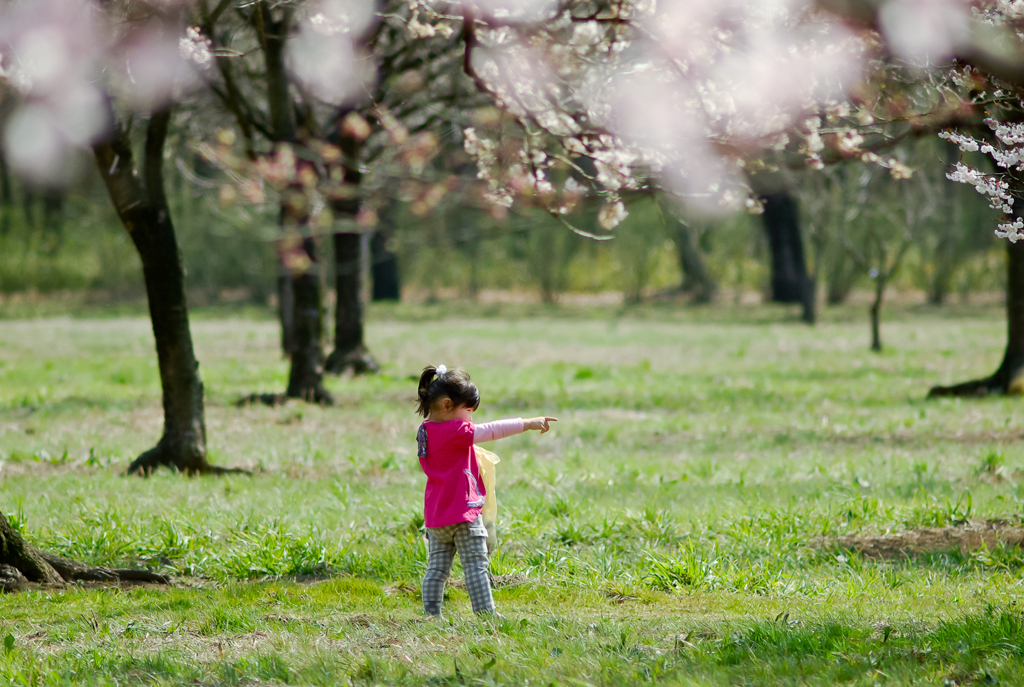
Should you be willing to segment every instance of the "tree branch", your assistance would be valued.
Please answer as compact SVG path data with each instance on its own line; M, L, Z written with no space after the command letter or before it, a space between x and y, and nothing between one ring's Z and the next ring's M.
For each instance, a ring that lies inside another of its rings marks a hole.
M976 20L972 20L970 29L971 39L954 47L953 60L967 64L991 76L1019 87L1024 86L1024 56L1020 52L1019 45L1009 46L1013 39L1007 34L1001 34L999 28L986 26ZM849 23L884 34L879 12L886 3L881 0L817 0L816 4L819 8L844 19Z

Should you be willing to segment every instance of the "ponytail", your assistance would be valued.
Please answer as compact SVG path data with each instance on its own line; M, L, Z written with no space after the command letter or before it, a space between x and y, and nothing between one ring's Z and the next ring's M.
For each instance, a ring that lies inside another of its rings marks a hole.
M428 366L424 368L419 380L417 408L416 412L425 418L428 416L430 407L432 403L429 394L429 389L432 381L436 378L437 374L436 366Z

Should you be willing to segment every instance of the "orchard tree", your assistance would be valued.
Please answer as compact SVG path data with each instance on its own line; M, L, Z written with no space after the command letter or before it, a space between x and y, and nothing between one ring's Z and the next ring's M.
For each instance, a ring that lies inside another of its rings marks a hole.
M843 24L796 2L667 3L560 0L454 2L393 1L377 3L373 11L337 2L286 3L259 19L260 2L226 14L238 27L223 31L204 18L204 32L212 41L222 79L214 88L237 118L252 159L254 135L271 130L231 71L271 43L246 34L273 23L275 40L289 41L291 87L295 111L305 114L301 157L313 158L320 173L305 175L307 206L321 205L370 226L376 214L373 191L416 172L437 146L437 127L443 125L474 160L484 189L480 199L499 218L516 202L539 206L576 233L604 240L626 215L626 196L668 190L679 200L706 212L744 207L758 213L767 205L770 234L786 238L779 243L780 298L802 299L806 276L794 205L786 194L754 192L747 180L772 171L758 156L763 148L804 153L813 165L837 143L821 126L843 124L845 90L855 83L864 46ZM361 342L360 308L346 306L355 290L355 237L343 231L335 235L338 304L335 363ZM603 200L596 227L583 227L570 213L587 194ZM466 121L474 92L497 106L498 121ZM416 203L436 206L452 184L422 184ZM266 180L274 164L257 162L242 178ZM375 67L377 78L362 82L348 78L353 68ZM234 71L258 75L251 65ZM339 50L341 36L352 41Z
M109 3L101 7L84 0L46 0L7 7L0 17L0 50L4 95L13 104L3 125L3 150L13 171L33 183L52 185L69 182L77 148L90 150L117 213L140 255L157 353L163 397L164 431L158 444L132 462L128 472L145 474L163 465L187 473L226 472L207 461L203 389L191 337L181 258L164 190L164 149L175 101L195 82L195 70L209 62L210 55L196 35L185 33L180 7L159 8L130 3ZM139 163L132 130L137 120L146 122Z
M882 352L881 327L881 312L887 287L897 275L910 248L922 236L924 223L933 216L936 205L936 188L927 175L915 174L913 181L896 181L879 179L875 167L859 170L860 197L856 201L859 211L842 238L846 253L861 272L873 281L874 298L870 307L871 339L870 349L875 352Z
M974 382L932 390L933 394L1024 392L1024 319L1024 249L1012 239L1024 237L1024 211L1011 202L1024 195L1024 3L1005 0L821 0L817 2L695 3L680 1L664 3L560 3L542 22L487 22L492 15L463 11L468 73L522 125L519 165L499 164L494 142L467 136L467 149L475 152L497 202L510 202L516 188L526 188L545 199L555 215L565 209L547 178L550 170L566 164L607 201L600 223L610 229L625 215L622 193L660 183L697 207L745 205L756 211L764 209L744 177L779 167L769 151L799 155L801 165L819 169L829 162L854 158L889 169L896 178L909 176L907 167L884 152L908 137L932 135L945 127L974 126L987 114L993 137L987 142L962 134L949 134L962 148L987 153L1001 172L994 175L961 164L950 177L971 184L1007 215L996 233L1012 240L1008 246L1008 344L1003 363L993 375Z
M838 13L852 24L886 38L889 48L922 69L924 74L946 81L965 107L986 114L984 123L988 131L980 136L974 127L958 130L954 127L940 135L965 152L987 155L992 172L958 161L947 177L975 188L1003 217L996 229L997 235L1008 240L1007 318L1008 322L1007 345L1002 362L994 373L976 380L931 389L930 396L1024 393L1024 243L1024 210L1020 201L1024 196L1024 50L1024 3L1001 0L993 2L972 2L949 0L927 2L927 14L915 13L912 2L823 1L818 4Z
M185 84L189 73L180 57L177 13L164 14L152 8L109 3L102 8L76 0L46 0L5 7L0 14L0 93L4 101L3 141L5 188L7 167L31 182L51 186L69 181L75 149L91 149L114 205L142 260L163 390L164 432L159 444L133 461L128 471L146 473L163 464L188 473L221 471L207 462L203 394L189 328L182 267L163 188L163 150L172 107L171 92ZM165 577L145 571L98 568L45 553L28 544L6 516L0 513L0 591L20 590L27 582L55 585L82 580L115 583L123 579L166 583ZM142 167L135 164L130 131L135 112L148 116Z
M277 192L283 218L281 311L285 348L292 358L292 372L285 396L330 401L322 385L323 371L374 372L378 366L366 347L360 289L365 235L373 232L399 188L412 206L432 210L457 184L430 164L441 148L437 131L461 131L476 108L489 102L463 72L460 34L449 24L423 25L409 3L392 1L361 4L301 2L278 5L224 3L212 10L201 2L200 28L216 55L217 73L207 84L236 122L246 154L239 156L221 145L205 149L208 156L242 180L242 195L249 200L267 188ZM321 347L322 313L315 235L332 235L336 292L335 349L325 360Z

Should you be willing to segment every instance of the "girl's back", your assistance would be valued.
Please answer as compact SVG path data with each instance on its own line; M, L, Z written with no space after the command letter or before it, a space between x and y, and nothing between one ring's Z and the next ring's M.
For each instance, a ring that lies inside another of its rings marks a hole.
M454 419L442 422L424 421L417 432L418 455L422 469L426 476L424 520L426 527L440 527L475 520L483 506L485 495L473 449L474 439L474 428L472 423L459 419Z

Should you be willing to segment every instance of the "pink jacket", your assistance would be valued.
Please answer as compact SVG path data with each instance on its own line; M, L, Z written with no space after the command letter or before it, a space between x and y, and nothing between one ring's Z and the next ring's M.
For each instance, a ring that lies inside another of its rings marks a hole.
M477 425L461 420L452 420L444 422L423 421L417 433L418 455L422 469L427 476L424 500L425 527L440 527L474 520L480 515L486 494L473 449L474 444L506 437L524 432L523 419L516 418Z

